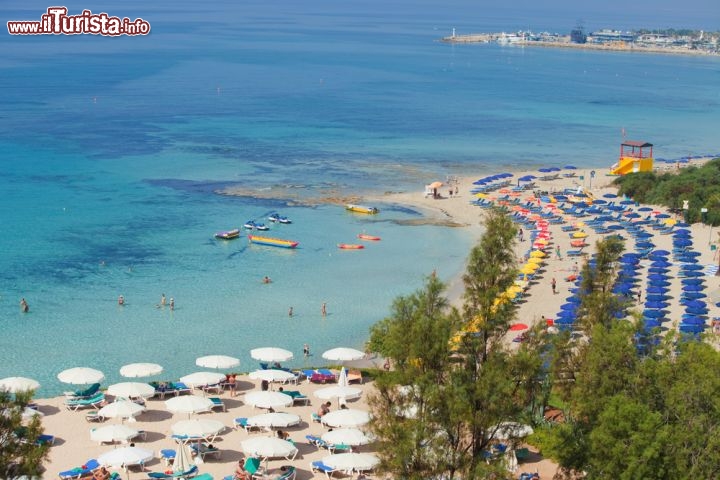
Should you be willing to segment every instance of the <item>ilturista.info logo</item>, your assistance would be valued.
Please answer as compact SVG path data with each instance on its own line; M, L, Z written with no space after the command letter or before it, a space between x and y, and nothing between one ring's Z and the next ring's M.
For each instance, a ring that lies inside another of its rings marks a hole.
M84 9L80 15L68 15L68 8L58 6L48 8L46 13L42 14L40 21L7 21L8 34L15 35L69 35L88 34L110 36L133 35L148 35L151 29L150 23L140 18L131 21L128 17L121 18L103 13L96 14Z

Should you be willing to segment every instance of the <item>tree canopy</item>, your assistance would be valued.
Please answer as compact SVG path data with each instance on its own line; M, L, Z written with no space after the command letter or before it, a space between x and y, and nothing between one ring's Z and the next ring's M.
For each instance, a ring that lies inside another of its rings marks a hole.
M639 202L654 205L663 205L672 209L682 210L683 200L688 200L687 220L692 223L703 221L714 226L720 225L720 158L716 158L699 167L693 166L681 169L678 173L669 173L641 172L628 174L617 178L614 182L619 188L619 192L630 197ZM706 219L702 218L701 208L708 208Z
M37 438L43 433L39 416L33 416L27 420L23 419L23 413L32 397L32 392L12 394L0 388L0 478L14 478L22 476L39 476L43 470L42 463L47 456L47 446L40 443Z

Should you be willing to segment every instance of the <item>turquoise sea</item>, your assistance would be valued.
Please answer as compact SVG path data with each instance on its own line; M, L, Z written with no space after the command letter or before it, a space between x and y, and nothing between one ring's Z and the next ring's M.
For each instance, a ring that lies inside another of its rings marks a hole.
M416 190L420 196L423 183L453 175L486 173L572 163L583 168L614 163L623 127L630 138L653 141L658 158L720 153L720 57L645 55L439 43L456 26L458 33L525 29L566 31L574 25L575 14L535 10L479 9L471 2L355 2L213 2L87 2L67 6L72 14L85 9L149 21L153 32L145 37L104 38L88 35L23 37L0 34L0 376L30 376L42 382L41 397L64 390L54 375L66 368L83 365L103 369L110 384L118 381L121 364L149 360L166 366L165 379L195 372L194 358L215 353L241 357L241 370L255 369L248 350L262 346L281 346L301 357L288 365L303 366L302 345L308 342L316 355L307 362L321 364L320 352L335 346L363 347L370 325L387 315L394 297L414 291L434 268L444 280L459 274L473 239L459 229L401 224L420 215L403 206L376 204L382 211L376 218L349 214L336 205L288 206L282 200L221 196L216 190L234 186L262 192L275 187L310 198L329 191L355 194ZM300 241L296 251L248 245L246 238L224 243L212 235L274 211L289 216L294 224L274 226L271 235ZM0 5L3 20L38 20L49 4L15 0ZM337 242L353 243L362 231L383 237L363 251L339 251ZM175 299L176 309L156 308L162 293ZM26 298L30 313L20 314L19 301ZM328 302L328 317L319 315L322 302ZM667 19L648 17L647 21L664 26ZM127 304L119 308L117 297L123 294Z

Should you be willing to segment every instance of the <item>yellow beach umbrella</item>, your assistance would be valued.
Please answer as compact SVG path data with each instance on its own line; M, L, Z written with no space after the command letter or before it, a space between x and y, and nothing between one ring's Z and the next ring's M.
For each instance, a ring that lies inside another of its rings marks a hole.
M581 221L574 223L574 226L577 227L584 227L586 225L585 222Z
M668 218L670 219L666 219L664 222L666 225L671 226L675 225L677 222L678 221L672 218Z
M588 234L584 232L580 231L581 232L575 232L572 234L572 238L584 238L588 237Z
M539 238L535 240L535 243L544 244L542 245L546 245L550 242L547 239L543 238Z
M474 195L478 198L484 199L487 198L488 195L484 193L477 193Z
M525 274L532 274L538 269L530 268L532 267L525 265L521 270L522 273Z
M530 258L543 258L548 255L544 252L540 250L533 250L530 254Z
M544 262L544 259L539 257L530 257L527 261L528 264L540 264Z

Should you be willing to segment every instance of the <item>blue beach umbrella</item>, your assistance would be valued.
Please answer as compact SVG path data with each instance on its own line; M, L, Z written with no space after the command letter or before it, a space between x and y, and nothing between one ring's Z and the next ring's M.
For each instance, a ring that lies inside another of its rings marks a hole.
M656 245L651 242L644 241L636 243L636 247L641 249L652 248Z
M667 313L662 310L654 310L650 309L652 310L644 310L643 312L643 316L649 318L660 318L664 317L665 313Z
M648 274L648 279L652 281L657 280L664 281L668 279L667 275L659 274L650 274L649 276Z
M668 218L672 217L670 215L665 213L660 213L662 214L658 214L654 217L659 218Z
M566 325L570 325L574 324L575 320L575 318L556 318L554 321L555 324Z
M611 224L613 225L608 225L606 228L609 230L622 230L625 228L621 225L615 224Z
M578 308L578 306L577 304L567 303L562 305L561 305L560 309L566 311L576 312Z
M645 303L645 308L648 309L664 309L670 306L668 302L649 301Z
M666 280L652 280L648 282L649 287L648 290L649 292L650 288L651 287L668 287L670 286L670 282Z
M675 246L682 247L686 247L692 245L692 241L689 239L685 239L679 238L681 239L677 239L673 240L673 245Z
M649 267L648 271L653 274L666 274L669 272L669 268L663 267Z
M698 263L698 259L695 257L693 257L681 255L681 256L676 257L677 262L682 262L688 264L694 264ZM684 252L687 253L689 252Z
M680 323L679 328L680 332L687 333L701 333L703 330L703 326L684 323Z
M679 222L674 225L678 228L685 228L690 227L690 225L686 223L682 222Z
M557 167L551 167L547 169L552 172L557 172L561 171L561 169Z
M641 212L646 212L654 210L650 207L644 206L646 207L641 207L637 209L637 210Z
M696 251L686 251L688 252L683 252L683 257L696 257L701 255L701 253Z
M691 324L695 324L702 325L706 323L706 321L704 318L696 316L685 316L682 320L683 323Z
M681 272L681 276L683 275L686 277L693 278L702 277L706 274L702 271L690 271L688 272Z
M695 300L707 298L706 294L702 292L683 292L681 298L687 300Z
M598 199L593 201L593 204L602 205L608 204L606 200Z
M563 169L574 170L578 168L572 165L567 165L563 167L565 168Z
M670 252L666 250L658 249L660 250L655 250L649 255L654 256L656 255L661 256L666 256L670 255L671 252Z
M566 298L566 302L572 304L580 304L582 300L581 301L580 297L576 296L571 296Z
M538 171L542 173L549 173L551 172L550 168L549 168L543 167L545 168L539 168Z
M660 327L661 325L660 321L656 319L646 319L648 320L644 320L643 325L645 329L649 329L656 328Z
M634 237L644 239L651 238L654 236L653 234L648 232L642 231L643 232L638 232Z
M700 265L694 264L685 264L680 266L681 271L695 271L704 270L704 267Z
M698 292L703 291L705 287L701 285L684 285L682 288L683 291L688 292Z
M668 292L668 288L661 286L650 286L647 288L647 292L650 293L664 294Z
M686 310L685 310L688 314L697 315L707 315L709 311L707 308L686 308Z
M605 198L612 199L617 198L617 194L607 193L602 196Z
M707 306L706 302L699 300L693 299L691 300L681 300L681 304L687 307L692 308L706 308Z
M669 295L663 294L650 294L646 296L646 300L648 301L652 301L663 302L669 300L671 297Z
M612 293L619 294L629 294L633 287L634 286L626 284L622 284L617 286L612 289Z
M636 202L630 199L625 199L619 202L622 205L632 205Z
M663 260L657 259L659 260L654 260L651 264L652 267L659 267L664 268L672 266L672 263L665 260Z
M683 278L680 282L684 285L700 285L704 284L704 279L700 278Z
M641 216L639 213L633 212L626 215L624 216L627 218L633 219L636 218L640 218Z

